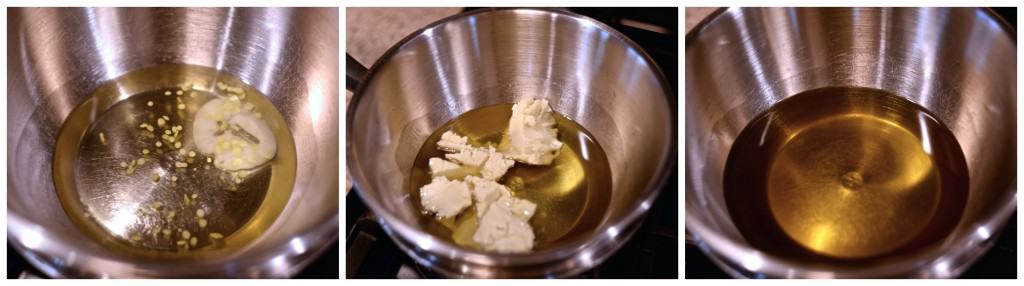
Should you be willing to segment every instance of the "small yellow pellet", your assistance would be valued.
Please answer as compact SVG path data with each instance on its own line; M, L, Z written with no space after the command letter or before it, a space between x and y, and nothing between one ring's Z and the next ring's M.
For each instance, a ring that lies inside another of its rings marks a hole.
M219 239L223 238L223 235L219 233L215 232L211 233L209 235L211 239Z
M205 216L205 211L202 209L200 209L196 211L196 213L197 217L202 218Z
M106 141L105 136L103 132L100 132L99 135L99 137L101 144L105 145L107 144Z
M147 104L147 106L151 107L155 104L151 101L148 101Z
M180 110L184 110L186 107L186 105L182 103L181 103L177 105L177 108Z
M191 237L191 233L187 230L184 230L182 233L182 237L185 239L189 239Z
M162 145L162 143L158 141L155 143L156 148L157 147L161 147Z
M151 152L147 149L143 149L142 152L143 155L148 154Z

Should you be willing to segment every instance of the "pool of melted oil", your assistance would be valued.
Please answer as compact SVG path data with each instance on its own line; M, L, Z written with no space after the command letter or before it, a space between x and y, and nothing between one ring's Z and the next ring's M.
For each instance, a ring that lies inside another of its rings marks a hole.
M591 231L598 225L608 206L611 193L611 173L605 153L593 136L581 126L563 115L555 114L558 140L565 143L551 165L543 166L533 166L517 162L498 182L508 187L515 197L529 200L538 205L535 214L529 222L535 233L535 251L556 244L561 240ZM428 160L433 157L443 157L445 153L437 149L437 143L443 133L450 130L468 138L471 145L482 147L491 146L498 148L508 124L513 104L498 104L470 110L441 126L428 137L416 156L409 181L409 192L415 206L420 207L419 189L431 181ZM421 210L422 215L419 224L430 233L440 237L450 238L456 244L478 250L482 249L471 239L477 227L476 217L473 211L464 211L456 217L439 220Z
M133 71L104 84L87 97L70 113L60 132L54 156L54 179L59 198L68 216L85 233L109 248L129 254L162 258L221 254L240 248L260 235L276 218L286 203L294 182L296 164L294 143L282 116L260 92L236 78L213 69L190 65L166 64ZM196 150L191 129L195 113L207 101L228 95L219 84L242 88L246 95L244 101L252 103L273 132L278 145L276 156L267 164L242 172L226 172L215 167L208 156ZM169 133L174 125L183 127L176 133ZM173 143L162 137L175 134ZM147 123L153 130L139 127Z
M848 87L832 87L807 91L782 100L757 117L742 130L729 153L724 176L725 197L730 215L744 238L755 247L781 256L834 261L851 261L872 259L914 250L943 239L956 227L964 210L968 195L968 172L963 154L953 134L934 116L917 104L880 90Z

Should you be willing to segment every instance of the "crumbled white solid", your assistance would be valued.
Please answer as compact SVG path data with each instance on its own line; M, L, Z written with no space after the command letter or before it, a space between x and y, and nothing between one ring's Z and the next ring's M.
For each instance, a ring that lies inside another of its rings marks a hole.
M535 237L532 229L527 221L515 216L512 210L501 204L492 204L487 210L480 220L478 230L474 233L473 240L481 246L484 250L502 253L520 253L530 251L533 247Z
M420 189L420 198L422 206L428 211L435 214L439 218L447 218L455 216L472 203L470 192L467 183L459 180L449 180L445 177L442 176L433 178L431 182Z
M437 143L439 149L443 151L450 152L458 152L472 148L468 143L468 138L461 136L457 135L454 131L449 130L442 134L441 138Z
M489 207L493 204L499 204L512 211L515 216L527 222L535 214L536 204L527 200L514 197L508 188L494 181L472 176L470 176L465 179L469 183L474 200L474 204L478 218L482 218Z
M478 173L478 171L472 168L466 167L444 159L435 157L429 159L428 163L432 177L445 177L452 180L462 179L468 175L472 175Z
M514 165L515 161L496 151L492 148L488 148L488 157L479 171L482 178L490 180L498 180L505 175L510 168Z
M421 188L421 204L442 219L457 215L472 203L478 222L478 227L473 234L473 241L485 250L503 253L520 253L530 251L533 247L535 236L529 221L536 212L536 204L528 200L515 197L507 187L496 182L514 165L516 161L533 165L549 165L558 155L563 143L557 140L556 122L548 102L542 99L525 98L513 106L513 112L509 122L509 128L503 139L500 152L492 147L476 147L469 144L467 138L449 130L441 135L437 148L448 153L444 158L430 158L429 163L433 179L431 183Z
M471 149L463 149L457 153L445 154L445 158L462 164L466 166L471 166L479 169L490 156L489 152L485 149L469 148Z
M516 161L533 165L549 165L558 154L563 144L557 138L556 122L547 100L543 99L524 98L513 106L508 129L502 151L506 155Z
M452 162L457 163L467 172L466 174L473 175L492 180L498 180L514 165L515 161L507 158L492 147L484 148L470 147L457 153L446 154L445 157ZM432 163L435 158L430 158ZM433 171L433 164L431 168Z

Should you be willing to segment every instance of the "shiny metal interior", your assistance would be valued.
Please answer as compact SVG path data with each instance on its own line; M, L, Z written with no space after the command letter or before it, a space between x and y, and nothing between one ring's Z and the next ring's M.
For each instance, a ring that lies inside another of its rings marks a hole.
M726 272L739 277L956 277L991 245L992 239L1016 208L1016 51L1014 31L987 9L968 8L731 8L718 11L693 30L686 39L686 228L697 242ZM732 143L749 121L783 98L808 90L828 86L854 86L881 89L905 98L926 108L951 130L962 148L967 161L970 185L967 207L959 225L948 238L916 253L866 265L837 265L794 261L768 255L748 246L730 220L722 192L724 166Z
M285 277L295 274L338 236L338 21L337 8L280 9L50 8L8 9L8 104L7 113L8 193L8 241L37 268L52 277ZM227 255L196 260L155 260L111 251L85 235L69 220L57 199L50 164L58 131L73 108L94 90L109 80L134 70L165 63L181 63L209 67L231 74L263 93L281 114L294 139L298 166L293 190L282 212L265 233L237 251Z
M561 276L581 272L604 260L628 239L657 194L674 160L675 116L669 101L671 91L663 76L647 55L622 35L591 19L565 12L527 9L500 9L479 11L447 18L414 33L389 50L372 68L354 95L348 111L348 166L359 194L380 219L381 223L397 243L418 262L446 275L486 277L515 276ZM612 202L601 224L589 234L568 239L561 245L521 255L501 255L474 251L456 246L443 237L435 237L417 227L418 209L409 196L407 184L413 161L422 144L435 129L466 111L493 104L512 103L525 96L547 98L554 110L576 121L593 134L607 154L612 174Z

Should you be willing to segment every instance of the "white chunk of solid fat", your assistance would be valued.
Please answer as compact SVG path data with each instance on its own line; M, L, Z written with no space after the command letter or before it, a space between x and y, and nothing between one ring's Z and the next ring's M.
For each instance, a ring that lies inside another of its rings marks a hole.
M215 148L214 159L215 166L220 169L230 171L251 169L261 165L269 161L275 156L277 148L275 136L272 131L263 120L251 112L245 111L233 115L228 121L230 125L239 127L240 131L251 135L258 141L254 142L247 141L236 135L235 145L237 148ZM225 134L230 134L230 132L225 132Z
M536 209L536 205L528 200L514 197L509 189L505 186L494 181L472 176L465 178L470 185L478 218L482 218L485 213L492 205L497 204L512 211L513 215L522 220L527 221L532 217Z
M234 171L251 169L264 164L276 156L277 144L275 136L273 132L264 120L253 112L245 109L241 101L216 98L203 104L195 115L192 131L194 144L199 152L213 155L215 167L227 171ZM238 134L248 134L247 138Z
M439 149L443 151L450 152L458 152L473 148L468 143L468 138L457 134L450 130L443 133L440 139L437 143Z
M471 176L466 178L466 181L471 185L471 192L474 200L477 217L482 218L490 205L498 201L501 197L509 194L507 187L491 180L485 180L478 177Z
M480 174L482 178L490 180L497 180L504 176L510 168L514 165L515 161L511 159L506 158L499 153L494 152L489 157L481 168Z
M432 177L442 176L452 180L461 179L468 175L472 175L478 173L477 169L466 167L461 165L438 157L434 157L429 159L428 163Z
M511 195L511 193L508 193L509 195L501 197L498 201L494 203L500 205L505 208L509 209L513 215L525 221L528 221L534 215L537 205L525 199L516 198Z
M197 112L194 118L192 131L194 144L201 153L212 154L216 145L216 137L219 130L219 122L223 122L229 119L234 110L227 106L228 101L217 98L204 103Z
M441 219L455 216L472 203L469 187L465 182L457 180L450 180L443 176L433 178L432 182L420 188L420 200L423 208L432 213Z
M457 153L446 154L445 157L455 163L461 164L461 171L468 171L468 174L476 175L485 179L496 180L500 179L515 163L513 160L507 158L492 147L484 148L470 147ZM433 163L437 158L430 158L431 170L434 170ZM460 172L460 177L447 176L450 178L461 178L466 175ZM452 168L450 165L445 167ZM438 162L439 165L444 163Z
M527 252L532 249L534 242L534 233L528 222L514 215L512 210L500 204L493 204L480 219L479 226L472 239L486 250L502 253L518 253Z
M557 140L556 122L547 100L543 99L535 99L527 97L513 105L508 130L505 136L501 151L508 156L516 161L533 165L549 165L558 154L563 144Z
M470 148L461 150L457 153L445 154L445 158L459 163L464 165L473 167L478 168L482 167L483 165L488 159L492 154L487 149L477 148Z

